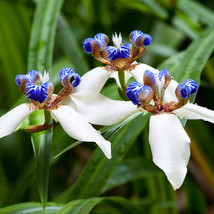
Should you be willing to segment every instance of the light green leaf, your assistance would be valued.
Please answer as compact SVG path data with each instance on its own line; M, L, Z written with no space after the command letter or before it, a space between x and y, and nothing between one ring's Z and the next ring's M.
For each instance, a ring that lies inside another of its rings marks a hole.
M29 48L28 63L28 70L34 69L39 71L42 72L45 70L49 72L51 71L52 57L53 53L54 41L59 13L61 9L63 2L63 0L47 0L43 1L38 1L37 7L35 13L33 22L31 35Z
M57 204L49 203L47 206L46 210L43 213L42 211L42 207L40 203L36 203L30 202L32 203L23 203L10 206L6 207L0 209L0 214L42 214L40 213L47 214L54 214L59 210L61 209L61 206Z

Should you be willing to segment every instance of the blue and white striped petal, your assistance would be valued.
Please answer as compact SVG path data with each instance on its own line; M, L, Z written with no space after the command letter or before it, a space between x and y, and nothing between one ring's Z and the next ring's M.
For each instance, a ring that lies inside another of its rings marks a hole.
M61 82L62 85L65 86L65 81L68 77L71 81L70 83L73 87L77 87L80 84L81 80L81 78L73 69L69 68L65 67L67 68L63 68L60 72L59 74Z
M135 47L141 46L144 45L142 46L147 46L151 44L152 40L152 37L148 34L144 34L140 31L138 30L134 30L136 31L131 32L129 37L131 42L133 43Z
M15 81L18 86L21 86L21 79L25 79L27 83L28 82L35 83L39 77L39 73L35 70L31 70L25 75L18 75L15 77Z
M128 58L130 55L131 44L125 44L123 45L119 48L117 48L113 46L108 46L104 49L107 50L108 54L108 58L110 61L120 58Z
M107 45L109 40L106 34L102 33L99 33L95 35L94 38L99 41L100 41L101 45L104 47Z
M189 87L189 88L191 92L191 94L196 93L198 87L197 83L193 80L192 79L188 79L182 82L184 83L181 84L184 84Z
M25 79L27 83L28 82L31 82L31 80L30 76L26 75L18 75L15 77L15 81L18 86L21 86L21 80Z
M140 94L143 90L143 85L140 83L135 81L135 82L130 83L127 88L126 90L126 94L129 100L130 99L133 103L135 105L141 105L140 101L139 100L139 96Z
M49 82L44 83L43 85L39 86L33 83L27 83L26 86L26 97L29 99L36 101L40 103L43 103L48 97L48 92L50 85L53 85Z

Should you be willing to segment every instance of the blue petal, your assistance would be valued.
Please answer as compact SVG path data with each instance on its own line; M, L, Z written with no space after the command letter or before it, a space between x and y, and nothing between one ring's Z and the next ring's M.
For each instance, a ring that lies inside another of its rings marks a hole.
M106 34L100 33L97 34L93 37L101 43L101 45L105 47L106 46L108 42L108 38Z
M136 30L131 32L129 37L130 37L131 42L134 44L136 44L136 40L141 36L144 34L139 30Z
M26 84L26 97L29 99L31 99L38 102L43 103L48 97L48 92L49 86L52 84L49 82L47 82L40 86L36 85L37 84L31 83L30 82Z
M108 46L104 49L108 52L108 58L110 61L120 58L128 58L130 56L130 52L131 44L125 44L119 48L117 48L113 46Z
M198 87L197 83L193 80L192 79L188 79L182 82L184 83L181 84L184 84L189 87L189 88L191 92L191 94L196 93Z
M141 105L140 101L139 100L139 95L143 90L143 85L138 82L133 82L129 84L126 90L126 94L128 98L132 101L134 105Z
M165 69L161 70L158 74L159 79L161 82L161 79L164 75L165 78L169 76L170 77L171 76L167 69Z
M83 48L86 53L92 53L93 49L91 43L96 39L92 38L88 38L84 40L83 44Z
M37 78L38 78L39 75L37 71L35 70L31 70L26 74L31 78L31 82L34 83L35 83Z
M64 86L65 86L64 82L67 78L71 79L73 77L71 84L74 87L78 86L80 84L81 80L81 78L73 69L69 68L65 67L67 68L64 68L61 70L59 75L60 75L61 84Z
M21 86L21 79L25 79L27 82L31 82L31 80L30 76L26 75L18 75L15 77L15 81L18 86Z
M149 46L152 42L152 37L148 34L143 34L144 39L143 44L145 46Z
M156 86L156 81L155 74L149 70L146 70L144 73L144 78L143 76L144 84L145 85L149 84L150 87Z
M191 95L191 91L190 87L189 87L186 85L182 83L178 85L176 89L176 91L179 91L182 98L184 98L184 99L189 97Z

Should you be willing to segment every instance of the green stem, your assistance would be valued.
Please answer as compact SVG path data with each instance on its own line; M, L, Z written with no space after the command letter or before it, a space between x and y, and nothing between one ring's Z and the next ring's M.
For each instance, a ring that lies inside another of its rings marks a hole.
M51 117L50 116L50 112L46 110L44 110L45 124L49 124L50 122Z
M126 95L126 88L125 79L125 75L124 71L118 71L118 76L121 87L122 88L118 88L119 92L120 95L122 99L127 100L129 100Z

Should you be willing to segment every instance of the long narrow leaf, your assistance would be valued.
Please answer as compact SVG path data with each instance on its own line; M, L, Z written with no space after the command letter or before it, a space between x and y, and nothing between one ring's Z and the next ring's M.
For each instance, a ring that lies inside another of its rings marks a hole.
M33 22L30 43L28 59L28 70L33 69L38 70L42 72L46 70L51 73L52 56L53 54L54 40L59 13L64 0L46 0L44 1L40 1L38 2ZM49 168L50 152L52 137L52 130L48 130L36 134L32 134L32 140L36 161L36 165L37 179L39 187L39 191L43 209L44 210L46 205L48 192ZM42 124L43 121L36 117L37 123L35 124ZM32 120L30 120L31 124L35 125Z

